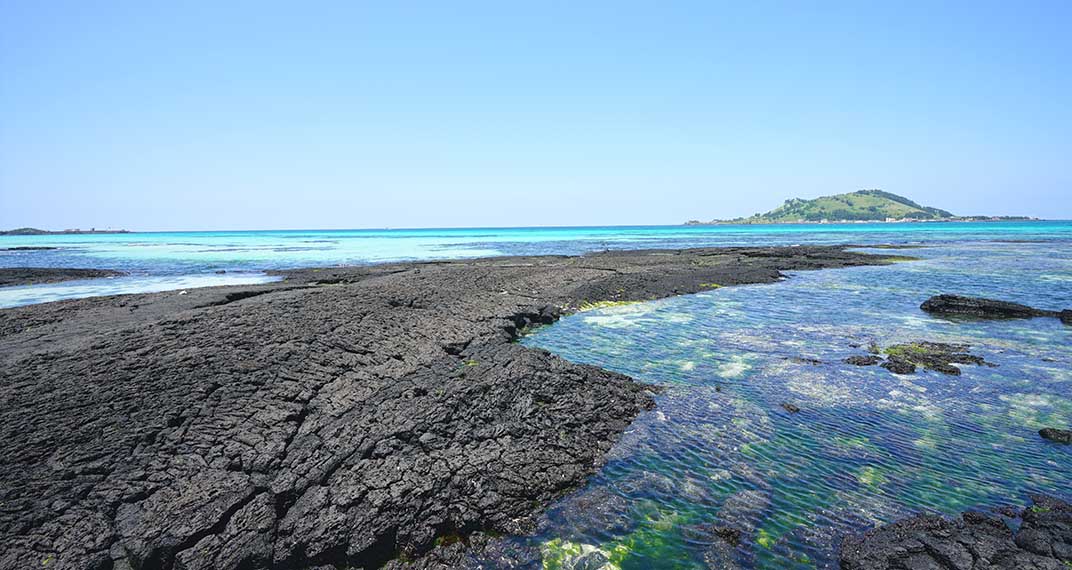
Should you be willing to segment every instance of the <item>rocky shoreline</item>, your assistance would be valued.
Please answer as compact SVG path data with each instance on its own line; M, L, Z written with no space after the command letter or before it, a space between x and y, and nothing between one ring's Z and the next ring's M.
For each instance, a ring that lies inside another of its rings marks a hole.
M14 268L0 268L0 287L52 283L74 280L113 277L125 275L123 272L105 269L55 268L18 267Z
M74 300L0 310L0 475L6 483L0 494L0 568L206 568L377 567L411 561L422 566L451 566L464 551L453 538L525 532L545 504L577 486L600 466L606 452L637 413L653 406L653 389L621 375L571 362L513 342L526 326L552 322L562 313L592 302L642 300L701 291L712 286L777 281L782 271L880 264L889 259L828 246L608 252L577 257L522 257L293 271L280 283Z
M966 512L954 519L931 515L920 515L877 528L860 536L847 538L842 546L839 564L844 570L897 570L902 569L957 570L991 569L996 570L1067 570L1072 563L1072 505L1053 497L1033 494L1031 507L1023 509L1009 507L997 512ZM1014 531L1006 521L1013 521Z

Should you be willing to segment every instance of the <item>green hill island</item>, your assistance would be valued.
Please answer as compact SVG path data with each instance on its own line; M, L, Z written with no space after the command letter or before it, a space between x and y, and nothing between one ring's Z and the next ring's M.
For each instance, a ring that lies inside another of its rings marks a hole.
M809 200L797 198L786 200L781 206L764 214L756 214L750 217L706 222L691 220L686 225L725 224L829 223L846 222L976 221L1007 220L1027 220L1032 218L1001 216L957 216L946 210L921 205L907 198L877 189L870 189L816 198Z

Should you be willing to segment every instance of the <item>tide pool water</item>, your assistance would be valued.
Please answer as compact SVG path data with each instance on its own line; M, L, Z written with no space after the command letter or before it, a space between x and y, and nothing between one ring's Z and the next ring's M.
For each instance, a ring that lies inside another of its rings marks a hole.
M970 508L1025 504L1028 492L1072 496L1072 447L1042 440L1036 432L1042 427L1072 428L1072 328L1052 318L1004 321L951 321L928 316L918 306L931 295L946 292L1008 299L1047 309L1072 308L1072 249L1059 242L990 242L976 241L902 251L923 259L882 266L794 273L781 283L716 289L699 294L578 313L523 338L523 344L544 348L571 360L601 366L665 388L654 411L640 416L613 450L609 462L586 488L561 500L542 520L537 536L517 540L542 552L544 568L665 569L731 568L730 560L748 569L837 568L836 549L842 537L919 512L953 514ZM916 341L963 343L997 367L961 365L962 376L925 371L901 377L877 366L859 367L841 362L848 356L865 354L871 342L882 347ZM741 529L740 547L726 546L708 525ZM799 406L797 414L783 409L782 402Z
M0 289L0 307L85 296L178 289L198 285L249 283L267 280L263 270L413 260L454 259L499 255L574 254L609 249L666 248L742 245L940 243L1032 239L1072 245L1072 222L990 222L982 223L855 224L744 226L684 226L448 229L171 232L78 235L0 236L0 267L75 267L115 269L130 273L127 278L72 284L37 285L21 290ZM19 247L55 247L51 250L10 250Z

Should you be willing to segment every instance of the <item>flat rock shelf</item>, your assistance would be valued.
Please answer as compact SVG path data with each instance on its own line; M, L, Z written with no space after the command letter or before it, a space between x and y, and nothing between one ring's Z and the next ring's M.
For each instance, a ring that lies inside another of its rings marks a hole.
M0 568L123 569L208 569L325 567L454 566L464 554L459 538L525 532L546 503L583 483L630 422L653 403L652 388L619 374L572 362L513 342L527 325L551 323L561 314L593 302L642 300L696 292L712 286L777 281L783 271L885 263L889 259L829 246L607 252L576 257L513 257L292 271L279 283L73 300L0 310Z
M123 272L105 269L61 268L53 268L18 267L14 268L0 268L0 287L52 283L75 280L123 276ZM49 248L23 248L27 249L51 249ZM7 248L14 251L20 248Z

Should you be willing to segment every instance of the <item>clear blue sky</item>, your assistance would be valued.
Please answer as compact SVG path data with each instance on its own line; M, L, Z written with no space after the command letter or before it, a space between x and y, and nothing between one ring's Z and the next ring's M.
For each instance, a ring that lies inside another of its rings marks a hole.
M878 187L959 213L1001 213L1072 219L1072 1L858 2L628 2L148 2L0 0L0 227L120 227L146 229L413 227L678 223L691 218L733 217L771 209L787 199Z

